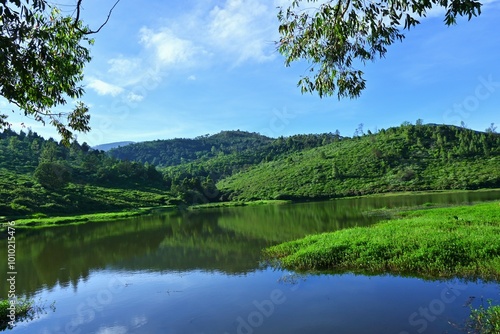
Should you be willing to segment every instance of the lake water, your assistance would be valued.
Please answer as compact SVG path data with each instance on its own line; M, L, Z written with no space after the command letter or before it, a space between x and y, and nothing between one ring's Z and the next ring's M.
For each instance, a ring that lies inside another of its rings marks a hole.
M18 323L11 333L85 333L108 334L143 333L385 333L460 333L469 312L469 303L476 306L489 299L500 300L499 284L453 280L435 281L392 276L334 275L301 275L269 268L259 262L262 248L310 234L372 224L382 218L375 215L363 215L363 211L381 208L407 207L427 203L469 203L477 201L500 199L500 191L447 194L390 196L271 206L242 207L171 213L119 221L29 230L16 235L16 290L18 295L26 295L45 307L33 320ZM0 268L7 268L6 255L0 258ZM1 236L0 249L7 250L5 236ZM6 270L1 270L0 281L6 282ZM5 298L8 290L2 285L0 297ZM49 307L55 301L55 308Z

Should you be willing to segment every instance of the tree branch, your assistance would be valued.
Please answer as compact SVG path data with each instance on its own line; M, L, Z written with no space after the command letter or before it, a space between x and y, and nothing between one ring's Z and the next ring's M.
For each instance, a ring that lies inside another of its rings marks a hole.
M81 6L81 4L83 0L78 0L77 5L76 12L76 16L74 26L75 28L86 35L95 34L100 32L100 31L108 22L114 9L121 0L117 0L115 3L111 8L105 21L97 30L90 30L86 31L77 26L80 18Z

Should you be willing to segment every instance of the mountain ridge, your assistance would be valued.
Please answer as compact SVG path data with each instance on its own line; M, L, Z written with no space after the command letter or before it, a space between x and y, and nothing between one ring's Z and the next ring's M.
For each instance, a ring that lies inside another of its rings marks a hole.
M262 199L318 200L330 198L389 192L491 188L500 188L500 135L493 132L481 132L449 125L406 124L381 130L376 133L358 131L358 136L344 138L338 133L311 134L272 138L244 131L223 131L217 134L201 136L191 139L177 139L136 143L105 152L91 149L88 145L75 142L66 148L52 139L47 140L34 133L16 133L6 129L0 136L0 213L12 215L74 213L182 203L186 205L225 201L248 201ZM128 152L128 158L116 158L111 155L118 150ZM163 155L164 166L156 167L154 158Z

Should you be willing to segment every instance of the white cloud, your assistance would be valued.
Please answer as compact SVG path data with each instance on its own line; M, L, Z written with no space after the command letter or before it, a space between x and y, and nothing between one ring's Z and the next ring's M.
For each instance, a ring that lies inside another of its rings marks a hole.
M109 327L102 327L98 330L97 334L125 334L129 331L128 330L125 326L113 326Z
M277 25L275 8L261 2L253 0L227 0L223 6L215 6L210 13L210 20L208 26L209 38L221 51L229 53L237 56L236 63L239 64L248 60L255 60L261 62L273 59L274 41L277 37L276 35Z
M145 96L130 93L130 88L147 82L149 87L156 86L149 84L153 81L157 85L166 75L178 70L194 68L205 68L216 65L236 66L248 61L261 62L272 60L276 56L274 40L278 39L277 33L276 2L260 0L231 0L201 2L186 13L169 18L159 26L144 26L138 30L138 48L133 55L121 54L109 59L107 73L99 73L100 80L92 77L87 85L101 95L117 96L127 90L126 98L132 102L140 102ZM197 79L195 75L188 75L186 79L193 81Z
M110 59L108 62L110 65L108 72L113 74L122 75L128 75L136 71L140 67L141 61L140 59L132 58L127 58L120 56L121 57Z
M92 88L93 89L100 95L108 95L115 96L123 92L123 88L120 87L112 84L107 83L101 80L94 78L90 78L89 81L88 87Z
M3 97L0 96L0 108L6 108L10 106L10 104L8 100Z
M428 18L437 17L444 17L447 10L442 6L438 5L434 5L431 9L427 11L426 17ZM498 2L498 0L484 0L480 1L483 6L482 9L491 4Z
M158 31L157 31L144 27L140 31L140 43L148 49L153 50L155 57L162 65L166 66L171 65L186 64L190 62L195 54L200 51L191 41L177 37L170 29L164 28Z
M142 95L136 94L132 92L130 92L127 96L127 100L131 102L139 102L143 100L144 98L144 96Z

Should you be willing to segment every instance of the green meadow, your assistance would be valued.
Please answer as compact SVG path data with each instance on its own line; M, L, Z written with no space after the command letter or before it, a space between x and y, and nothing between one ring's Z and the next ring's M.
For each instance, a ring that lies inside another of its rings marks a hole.
M410 275L431 278L446 278L457 277L468 279L500 280L500 205L497 201L475 205L410 211L399 213L397 217L379 223L369 227L357 227L324 234L308 236L302 239L285 243L268 248L264 252L266 258L273 261L278 260L280 265L286 268L301 271L335 271L363 273L390 273L400 275Z

